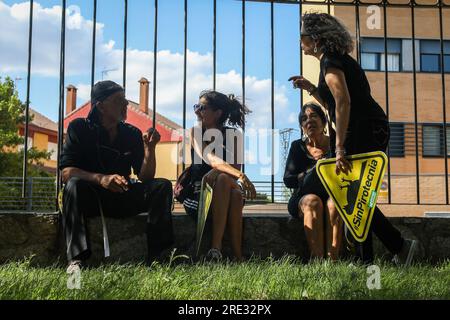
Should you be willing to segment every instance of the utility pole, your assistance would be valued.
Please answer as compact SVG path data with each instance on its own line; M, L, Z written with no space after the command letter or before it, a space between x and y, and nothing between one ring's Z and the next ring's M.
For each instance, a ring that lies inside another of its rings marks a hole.
M293 128L287 128L280 130L280 134L282 150L283 154L283 164L285 165L287 160L290 143L291 134L294 130L295 131L297 130Z
M280 135L282 151L283 161L282 167L283 169L286 165L287 159L290 145L291 133L297 129L291 128L286 128L281 130L280 131ZM282 195L285 199L286 201L291 195L291 194L290 190L283 185L282 188Z

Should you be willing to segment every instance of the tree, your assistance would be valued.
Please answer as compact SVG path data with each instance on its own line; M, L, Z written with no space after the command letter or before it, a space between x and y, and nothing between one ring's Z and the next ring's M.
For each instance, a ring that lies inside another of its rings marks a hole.
M23 150L24 138L19 135L19 125L25 123L25 104L20 101L12 79L7 76L3 82L0 76L0 176L22 176L22 168ZM28 151L28 170L27 174L31 176L52 176L39 167L44 159L49 159L51 154L46 151L41 151L31 147Z

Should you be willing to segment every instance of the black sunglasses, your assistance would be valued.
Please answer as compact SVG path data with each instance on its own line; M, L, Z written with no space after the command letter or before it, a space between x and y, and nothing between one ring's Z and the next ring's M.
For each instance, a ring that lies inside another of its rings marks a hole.
M200 111L200 112L205 110L209 108L208 106L201 104L194 104L193 107L194 111Z

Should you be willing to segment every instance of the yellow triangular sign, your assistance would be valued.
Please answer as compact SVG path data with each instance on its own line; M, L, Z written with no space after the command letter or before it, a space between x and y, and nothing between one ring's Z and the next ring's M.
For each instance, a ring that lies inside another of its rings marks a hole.
M377 197L381 186L388 160L386 156L383 152L379 151L354 155L346 157L352 164L353 168L347 175L341 172L338 177L335 172L336 164L336 159L334 158L319 160L317 164L316 169L322 183L335 204L342 218L355 239L360 242L364 242L367 236L376 204Z

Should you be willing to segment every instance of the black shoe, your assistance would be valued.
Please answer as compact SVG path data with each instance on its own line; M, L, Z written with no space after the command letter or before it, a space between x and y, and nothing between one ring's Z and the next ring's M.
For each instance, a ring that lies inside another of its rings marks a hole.
M207 253L205 257L205 261L210 262L214 262L218 263L222 261L222 254L220 250L216 248L211 248Z

